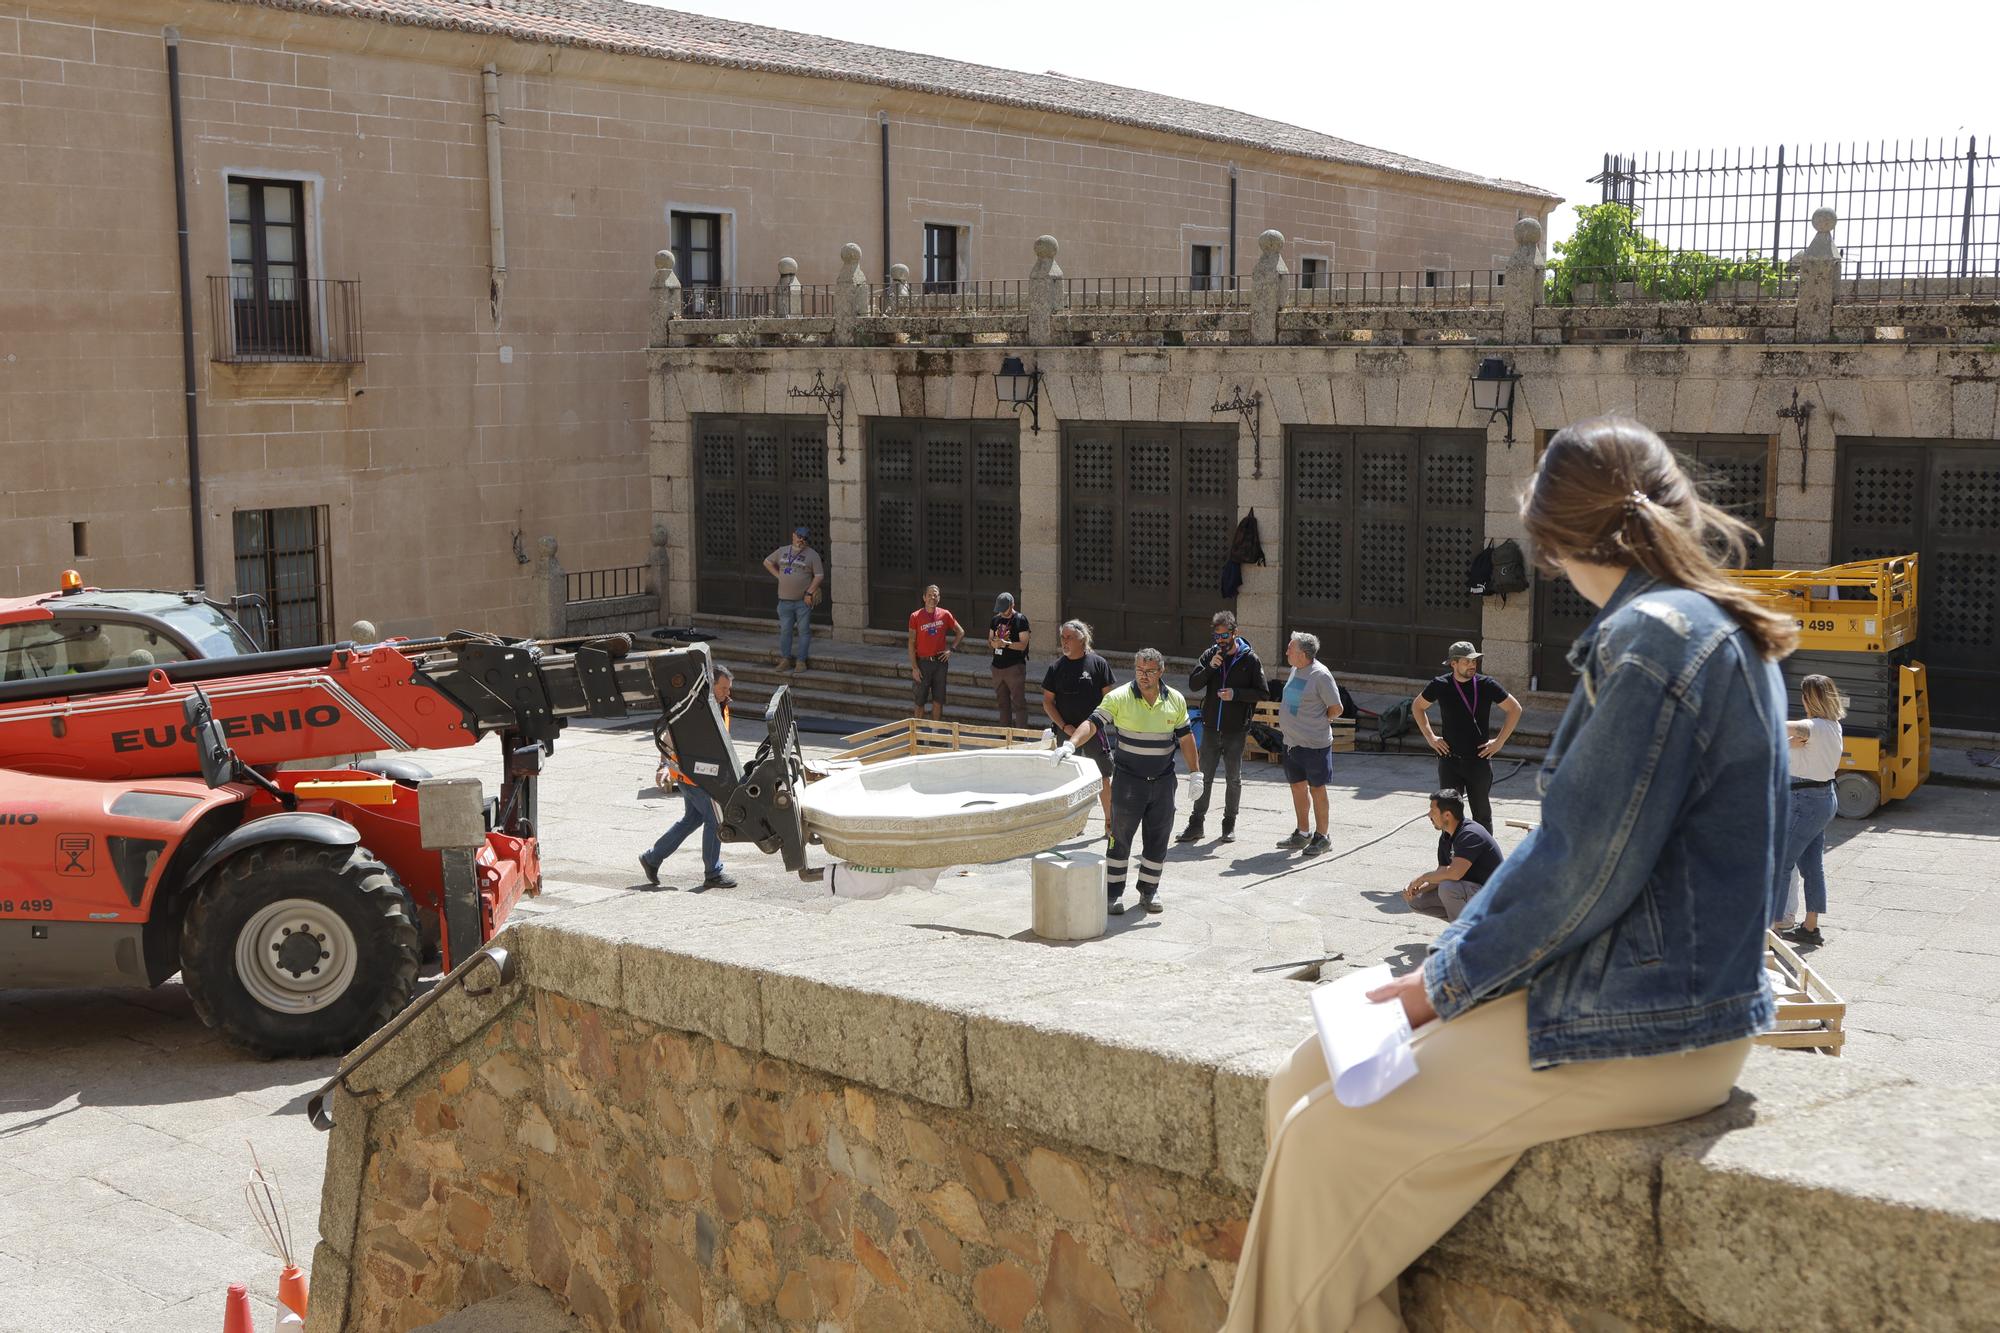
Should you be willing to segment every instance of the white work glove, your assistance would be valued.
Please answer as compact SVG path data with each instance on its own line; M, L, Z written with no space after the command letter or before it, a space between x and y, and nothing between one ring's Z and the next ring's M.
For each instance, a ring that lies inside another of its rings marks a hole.
M1061 744L1057 745L1051 753L1054 762L1060 764L1074 755L1075 747L1072 741L1065 739Z
M1198 771L1191 771L1187 776L1188 797L1191 805L1200 801L1205 791L1206 783L1202 774Z

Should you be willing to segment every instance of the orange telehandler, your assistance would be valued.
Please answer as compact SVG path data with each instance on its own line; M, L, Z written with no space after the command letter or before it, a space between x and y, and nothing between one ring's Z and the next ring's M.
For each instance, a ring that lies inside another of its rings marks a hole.
M445 638L285 650L0 681L0 987L157 986L179 971L200 1017L243 1046L270 1056L346 1051L410 1001L425 945L434 942L447 969L463 961L501 927L520 896L539 892L536 778L568 718L660 709L688 768L722 807L723 837L783 853L787 867L805 873L805 835L796 796L803 778L788 694L771 700L764 744L746 769L734 753L711 695L705 647L633 651L623 638L564 648L461 632ZM498 735L504 771L498 795L452 821L434 816L469 793L436 788L394 758L362 768L277 768L316 755L462 747Z

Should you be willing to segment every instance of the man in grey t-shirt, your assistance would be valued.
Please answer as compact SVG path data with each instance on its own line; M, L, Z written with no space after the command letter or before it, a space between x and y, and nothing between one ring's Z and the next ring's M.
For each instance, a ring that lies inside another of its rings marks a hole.
M809 529L802 525L795 528L791 542L771 553L762 564L778 584L779 653L778 670L810 670L811 615L818 598L825 571L820 555L808 545ZM793 651L795 636L797 641L796 660Z
M1317 661L1320 642L1312 633L1294 632L1285 653L1292 669L1281 691L1272 691L1280 700L1280 723L1284 744L1283 765L1292 793L1296 819L1295 833L1276 845L1287 850L1302 850L1306 858L1321 855L1331 849L1328 835L1329 803L1326 788L1331 776L1332 719L1343 714L1337 683L1328 668ZM1309 798L1313 817L1313 832L1308 836L1306 825Z

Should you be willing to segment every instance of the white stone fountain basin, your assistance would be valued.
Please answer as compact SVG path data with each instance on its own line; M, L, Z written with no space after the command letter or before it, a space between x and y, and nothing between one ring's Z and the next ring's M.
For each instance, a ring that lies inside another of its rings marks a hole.
M902 869L989 863L1042 851L1080 833L1096 800L1101 781L1093 765L1071 758L1056 762L1047 750L988 750L951 752L891 761L842 772L806 787L803 796L805 825L834 856L858 865Z

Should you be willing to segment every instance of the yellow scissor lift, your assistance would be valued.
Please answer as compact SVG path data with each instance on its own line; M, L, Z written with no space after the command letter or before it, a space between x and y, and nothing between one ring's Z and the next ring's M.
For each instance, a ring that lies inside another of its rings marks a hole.
M1810 673L1830 676L1849 699L1841 770L1835 781L1840 816L1864 819L1884 801L1906 798L1930 776L1930 722L1925 671L1913 658L1918 629L1918 556L1912 554L1851 562L1814 571L1734 570L1731 577L1790 609L1799 627L1798 647L1783 665L1789 693L1796 699L1799 680Z

